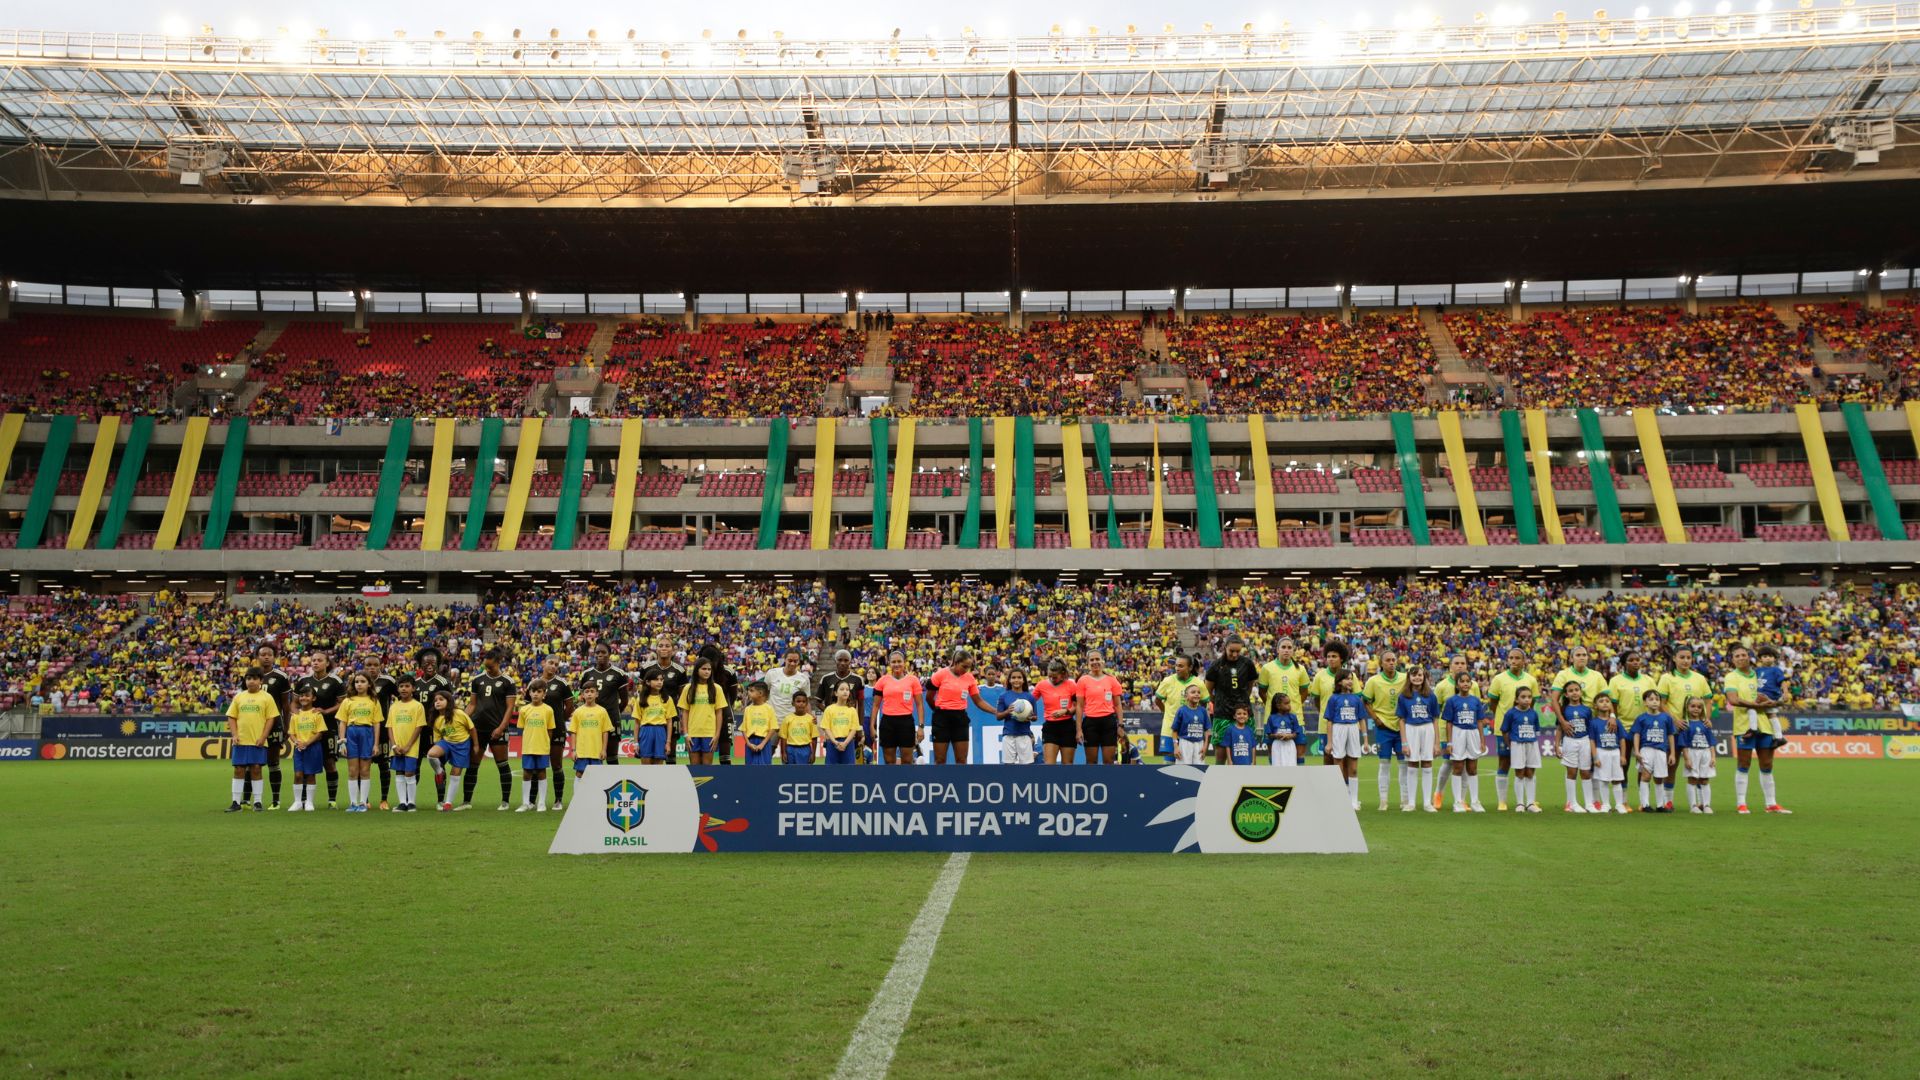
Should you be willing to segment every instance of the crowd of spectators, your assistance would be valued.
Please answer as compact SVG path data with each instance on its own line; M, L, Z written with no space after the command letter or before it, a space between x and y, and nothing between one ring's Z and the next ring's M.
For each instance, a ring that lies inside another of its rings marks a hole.
M656 319L621 324L607 359L605 377L619 387L612 411L623 416L720 419L785 417L800 418L821 415L823 396L832 384L845 381L848 369L863 362L866 334L845 329L827 320L810 323L714 323L691 333Z
M173 417L181 414L174 401L176 389L202 365L228 362L248 348L261 326L259 322L209 321L197 330L178 330L169 319L24 313L0 322L0 413L68 414L91 418L107 415Z
M1167 326L1168 358L1210 384L1210 409L1217 413L1315 414L1380 412L1421 407L1438 360L1417 314L1404 312L1364 312L1346 324L1336 315L1211 315Z
M122 632L138 608L129 596L70 594L14 598L0 603L0 710L39 698L49 700L57 693L63 705L69 697L87 701L61 681L70 668L103 660L102 646Z
M1804 323L1832 348L1837 360L1850 363L1870 363L1884 365L1890 376L1909 381L1920 364L1920 304L1907 296L1891 300L1881 309L1869 309L1854 301L1799 305L1794 309Z
M913 384L911 403L892 411L912 416L1116 416L1146 409L1140 402L1123 402L1119 384L1134 377L1139 366L1149 360L1138 321L1104 318L1034 321L1023 331L1010 329L1001 320L975 319L933 321L921 319L893 328L889 350L896 380Z

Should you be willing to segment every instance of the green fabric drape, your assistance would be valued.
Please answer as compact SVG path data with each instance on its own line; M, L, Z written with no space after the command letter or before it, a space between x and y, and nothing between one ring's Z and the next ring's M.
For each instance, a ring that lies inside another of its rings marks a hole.
M1029 415L1015 418L1015 459L1014 478L996 478L996 483L1015 481L1014 547L1019 548L1032 548L1035 544L1035 486L1034 420Z
M1863 484L1867 491L1879 531L1884 540L1905 540L1906 536L1898 505L1889 487L1882 461L1875 446L1862 404L1849 402L1841 404L1841 411L1846 424Z
M1408 529L1416 546L1431 544L1423 482L1411 414L1406 412L1395 412L1389 417L1396 448L1396 456L1402 485Z
M51 419L24 521L17 539L17 547L21 549L36 549L41 542L77 425L77 417L64 414Z
M101 523L95 544L97 550L110 550L115 547L124 527L125 518L135 491L154 428L154 417L142 416L133 419L121 456L109 507Z
M581 493L591 422L585 417L573 417L570 421L568 442L563 481L559 498L553 544L554 550L573 550L576 544Z
M1206 418L1202 416L1188 417L1190 433L1190 462L1194 476L1198 534L1201 546L1207 548L1219 548L1223 546L1223 532Z
M966 507L959 539L959 547L977 550L980 545L980 521L983 486L984 455L983 422L980 417L969 417L968 422L969 448L969 480Z
M787 470L791 433L789 420L785 417L774 419L769 434L763 489L763 498L757 538L757 550L774 550L777 546L780 509L784 495L785 474ZM828 475L823 481L831 485L832 477ZM823 478L815 476L815 483L822 482Z
M212 494L208 518L201 545L203 550L216 550L222 547L229 523L237 490L248 432L248 421L244 418L234 418L228 422L216 484Z
M1623 544L1627 542L1625 527L1613 481L1609 460L1597 413L1593 409L1585 408L1577 411L1581 434L1604 541L1611 544Z
M1538 544L1540 540L1525 447L1524 432L1520 412L1512 410L1502 410L1499 415L1502 429L1504 457L1508 473L1513 507L1513 521L1519 544Z
M413 428L413 417L401 417L392 421L388 442L365 545L367 550L384 550L389 542L397 508L397 504L404 477L405 464L411 447Z
M504 419L496 417L483 419L479 449L471 467L472 480L467 517L461 541L461 551L477 551L481 541L495 473L495 466L504 432Z
M877 416L870 419L870 446L871 468L874 482L871 548L875 550L885 550L887 535L889 498L888 481L890 441L890 420L885 417Z
M1112 468L1109 425L1103 422L1092 423L1097 464L1104 478L1107 490L1106 525L1109 549L1117 549L1123 547L1117 516L1114 493L1114 476Z

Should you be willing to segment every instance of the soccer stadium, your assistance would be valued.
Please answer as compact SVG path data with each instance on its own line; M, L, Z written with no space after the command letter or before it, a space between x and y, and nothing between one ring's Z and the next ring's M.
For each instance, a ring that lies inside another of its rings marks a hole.
M1692 0L1662 10L1365 12L1316 0L1289 12L1098 3L1074 12L908 4L804 12L764 3L608 14L427 10L259 11L231 22L120 5L9 13L0 53L0 937L14 981L0 1070L15 1076L729 1076L1920 1076L1920 933L1904 919L1920 889L1920 445L1920 3Z

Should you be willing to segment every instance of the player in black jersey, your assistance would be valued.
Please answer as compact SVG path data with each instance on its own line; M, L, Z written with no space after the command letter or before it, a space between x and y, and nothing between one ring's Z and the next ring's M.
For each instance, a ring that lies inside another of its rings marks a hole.
M292 713L292 695L295 681L279 666L277 651L272 644L262 644L255 650L255 666L264 672L262 689L273 698L280 717L270 728L267 744L267 775L271 790L272 809L279 810L282 784L282 773L279 762L286 749L286 724ZM253 799L259 802L259 792L253 792Z
M551 655L543 660L539 675L528 684L527 691L530 695L535 685L545 687L544 703L553 710L555 723L553 749L553 756L558 758L564 750L568 729L567 725L575 704L573 689L562 675L562 662L559 656ZM564 806L566 768L556 766L548 773L553 786L554 810L562 810Z
M398 693L398 683L394 676L387 672L387 656L376 652L368 662L365 671L370 680L371 694L381 707L382 717L387 714ZM379 808L383 812L390 809L388 800L391 788L390 732L386 724L377 726L377 739L374 750L373 760L379 771L381 798Z
M516 715L517 691L512 679L501 670L501 649L489 648L484 655L483 672L472 679L469 685L470 705L468 712L475 728L475 739L481 755L491 752L496 764L501 790L500 811L510 810L513 779L508 753L508 730ZM465 773L462 809L470 808L477 783L478 761Z
M633 682L628 674L612 664L610 645L604 640L595 644L593 651L593 662L577 679L579 687L592 686L596 691L596 703L607 711L614 727L607 740L605 764L618 764L619 733L629 706Z
M688 673L673 660L673 644L669 639L661 638L654 643L652 660L638 673L637 680L641 686L648 685L656 672L663 678L662 694L670 701L677 702L679 693L688 682ZM675 746L671 736L668 741L666 763L673 764L676 760Z
M329 795L329 809L335 808L337 802L338 776L338 730L335 720L339 706L346 693L345 683L331 671L331 657L322 649L311 654L312 672L295 683L295 692L305 688L313 694L313 708L321 713L326 724L324 767Z

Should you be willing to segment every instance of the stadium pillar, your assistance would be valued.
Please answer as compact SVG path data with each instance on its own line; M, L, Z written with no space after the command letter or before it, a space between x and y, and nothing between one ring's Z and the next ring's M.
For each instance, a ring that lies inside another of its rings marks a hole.
M1022 328L1023 322L1023 290L1015 289L1009 289L1008 294L1009 303L1008 324L1010 329L1018 330Z
M1177 323L1184 323L1186 314L1187 288L1183 286L1175 289L1173 308L1173 321Z
M10 311L13 288L11 280L0 279L0 321L10 320Z
M1338 296L1338 302L1341 321L1343 325L1351 325L1353 318L1352 299L1351 294L1352 286L1343 284L1336 287Z
M370 290L355 288L352 293L354 304L353 318L350 329L356 332L366 331L367 325L367 319Z
M1884 308L1884 302L1882 290L1882 272L1874 271L1866 275L1866 288L1865 307L1870 310L1878 310Z
M1684 288L1685 311L1690 315L1695 315L1699 314L1698 291L1698 275L1688 275Z
M203 293L190 288L182 290L182 305L175 327L182 329L198 329L202 323L205 298Z
M862 294L858 291L852 290L845 290L841 293L845 301L843 319L843 326L848 329L858 329L860 325L860 298Z
M698 294L693 292L687 292L684 299L683 319L685 328L688 332L696 331L698 326L697 309L697 302Z
M535 299L535 293L531 290L524 290L519 293L520 303L520 314L515 329L523 331L532 321L534 315Z
M1516 323L1523 321L1523 314L1521 295L1521 286L1519 282L1514 280L1510 280L1505 283L1505 302L1509 309L1509 320Z

